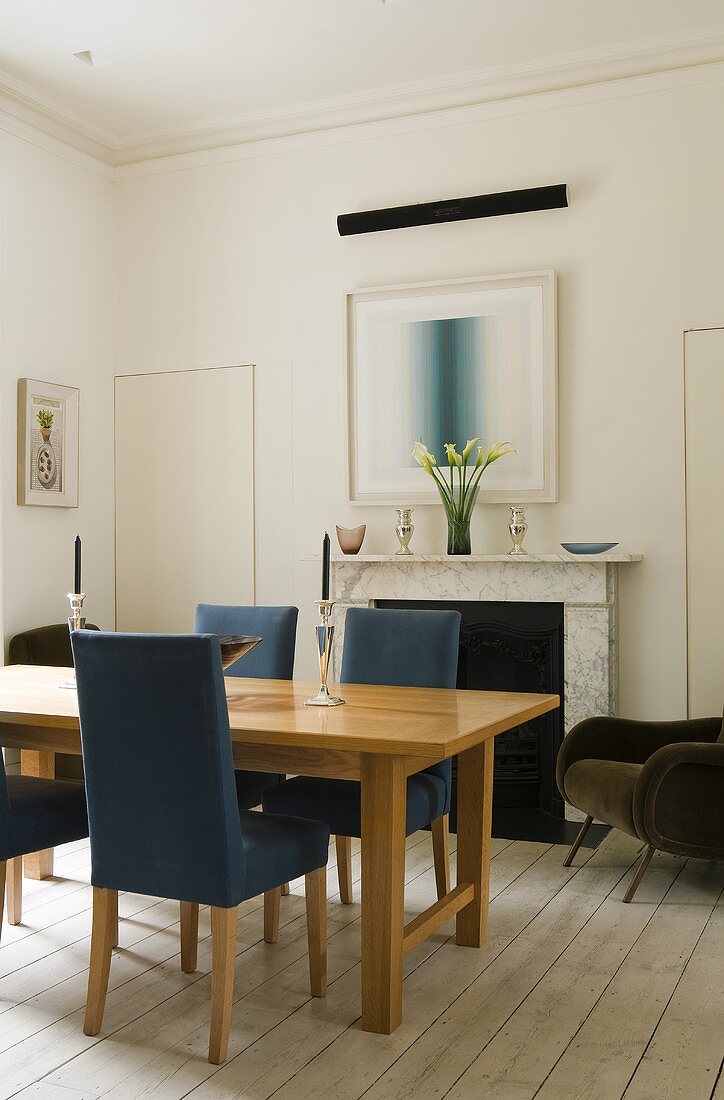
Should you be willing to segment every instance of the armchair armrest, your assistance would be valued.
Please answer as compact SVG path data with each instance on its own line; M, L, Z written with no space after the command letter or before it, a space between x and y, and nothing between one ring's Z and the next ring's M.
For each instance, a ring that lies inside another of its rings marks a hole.
M724 858L724 743L697 742L680 742L663 747L651 755L645 763L634 792L633 813L637 831L654 846L678 854L711 858Z
M659 749L670 744L688 742L716 742L722 728L722 718L697 719L669 722L638 721L611 717L596 717L582 721L565 737L557 758L557 783L561 794L565 797L564 778L569 767L578 760L587 759L611 760L626 763L642 764Z

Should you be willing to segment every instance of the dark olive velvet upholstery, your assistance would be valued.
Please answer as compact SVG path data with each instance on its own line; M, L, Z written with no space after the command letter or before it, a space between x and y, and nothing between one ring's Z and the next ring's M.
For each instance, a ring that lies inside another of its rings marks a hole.
M644 722L610 718L593 718L579 724L564 740L557 762L558 787L565 798L578 809L626 832L654 848L681 855L706 858L724 858L724 732L721 718L668 722Z
M88 837L88 827L84 789L80 785L61 781L22 776L6 776L2 753L0 751L0 861Z
M227 708L218 640L213 635L140 635L76 632L73 636L89 814L93 885L224 907L228 907L327 864L329 829L318 821L277 818L239 810L235 790Z
M25 631L16 635L10 640L8 652L8 664L38 665L57 667L71 667L73 663L69 629L67 623L40 627ZM97 626L88 623L86 630L98 630Z
M454 688L456 684L461 614L456 611L373 609L352 608L346 614L341 682L440 688ZM359 837L361 832L360 789L358 782L323 778L297 777L263 792L264 811L320 818L328 823L332 832L338 835ZM451 790L451 761L447 760L409 777L407 783L407 834L417 831L449 811Z
M224 674L230 677L276 679L292 679L294 666L298 608L291 606L245 606L198 604L195 612L194 631L198 633L229 634L259 636L263 640L246 655L227 669ZM247 809L261 804L263 791L279 783L286 777L275 773L254 772L238 769L235 773L238 805Z

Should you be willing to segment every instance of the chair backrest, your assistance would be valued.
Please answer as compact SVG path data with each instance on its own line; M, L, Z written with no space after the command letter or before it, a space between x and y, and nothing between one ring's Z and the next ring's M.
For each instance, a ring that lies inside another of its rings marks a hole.
M10 808L2 749L0 747L0 861L5 860L11 854L11 831Z
M8 664L39 665L61 667L72 667L72 657L70 637L67 621L65 623L35 628L20 633L11 638L8 651ZM97 626L88 623L85 629L98 630Z
M293 679L298 608L291 606L231 606L207 604L199 604L196 609L194 625L194 631L199 633L234 634L261 636L262 642L226 670L226 676L271 679Z
M351 608L346 613L341 682L439 688L452 688L456 687L461 614L453 610L434 610ZM451 785L451 761L447 760L424 770L443 777Z
M149 635L77 631L72 637L76 669L90 831L93 885L225 907L234 906L244 898L245 866L235 787L227 708L218 640L211 635Z

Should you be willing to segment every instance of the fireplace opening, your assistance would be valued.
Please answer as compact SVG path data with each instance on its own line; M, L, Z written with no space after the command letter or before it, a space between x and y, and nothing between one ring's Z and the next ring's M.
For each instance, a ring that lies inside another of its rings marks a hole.
M564 734L564 609L562 603L376 600L374 605L381 608L454 609L462 614L457 679L458 689L496 690L559 694L562 706L496 737L494 759L493 835L509 838L565 842L575 824L565 822L565 807L555 782L555 763ZM456 763L454 759L451 831L456 830Z

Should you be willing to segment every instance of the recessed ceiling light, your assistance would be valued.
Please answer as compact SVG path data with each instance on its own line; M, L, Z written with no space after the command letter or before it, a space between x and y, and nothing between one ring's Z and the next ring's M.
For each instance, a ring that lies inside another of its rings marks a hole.
M73 54L73 56L91 68L103 67L110 64L110 60L90 50L85 50Z

